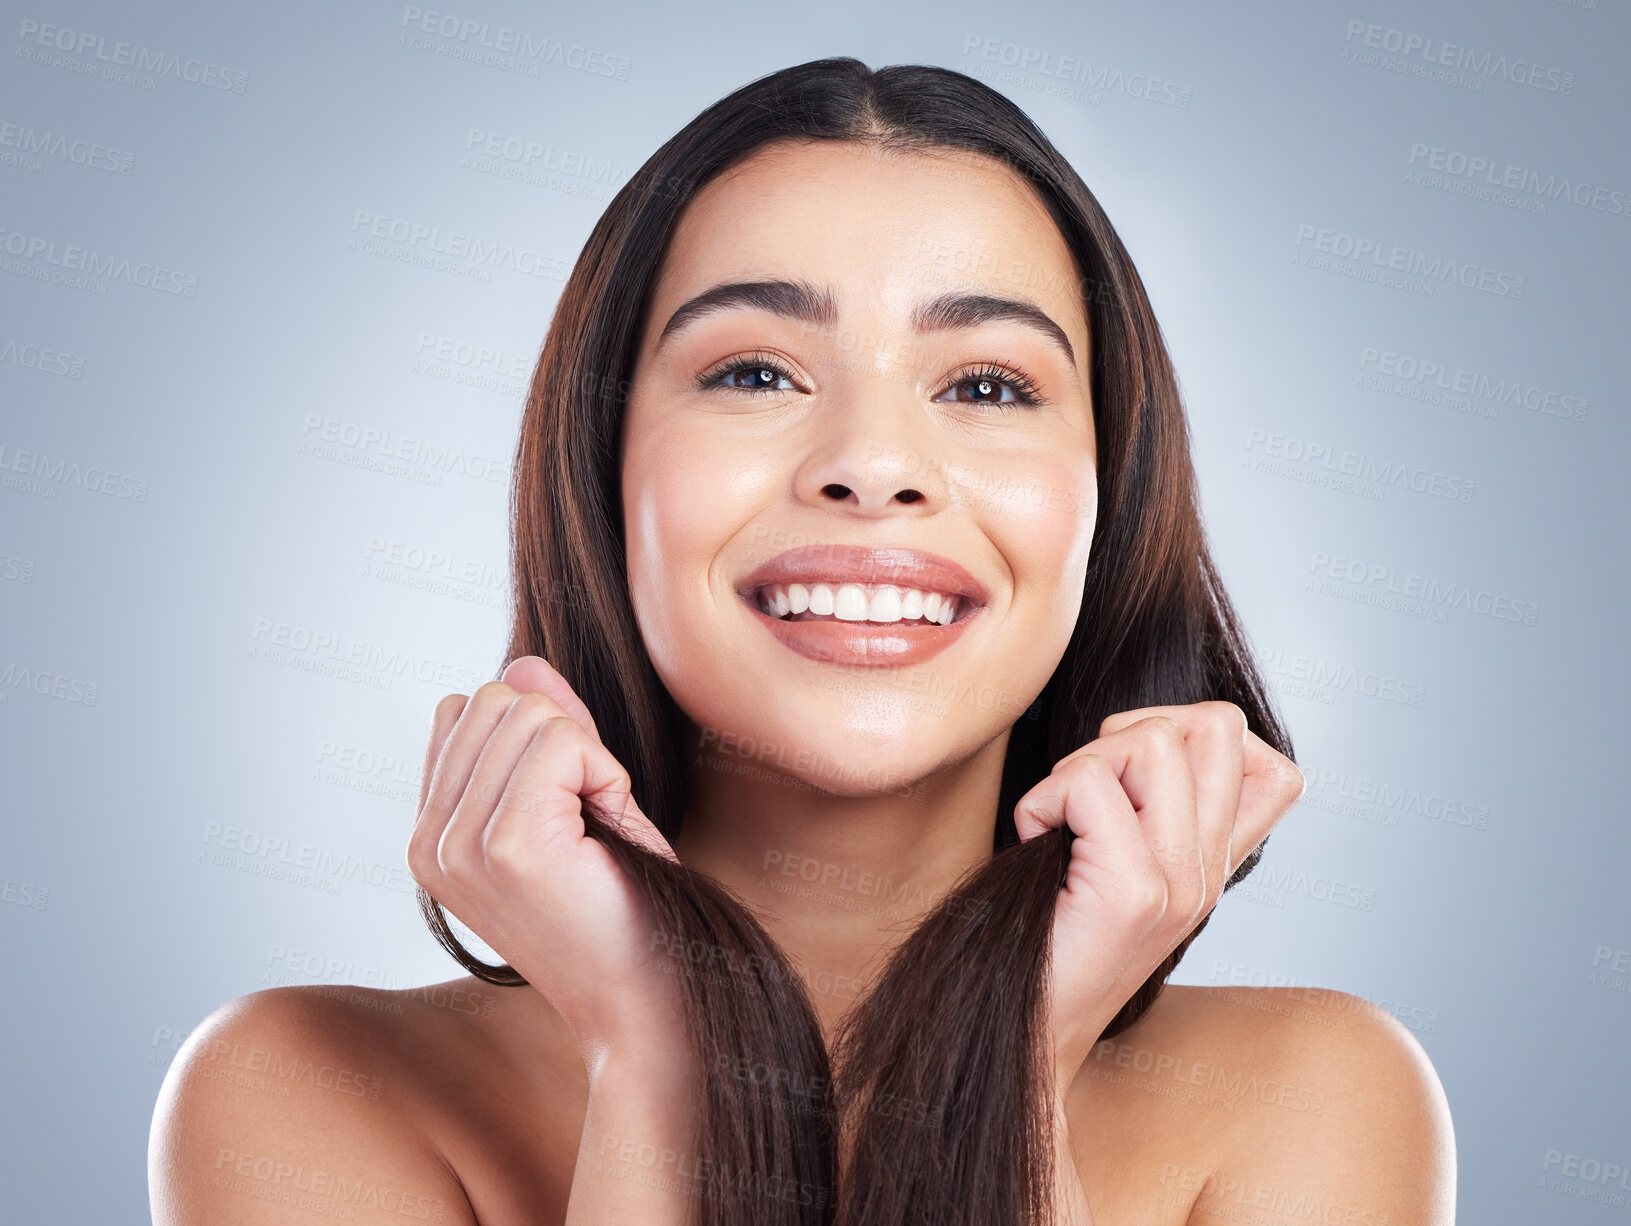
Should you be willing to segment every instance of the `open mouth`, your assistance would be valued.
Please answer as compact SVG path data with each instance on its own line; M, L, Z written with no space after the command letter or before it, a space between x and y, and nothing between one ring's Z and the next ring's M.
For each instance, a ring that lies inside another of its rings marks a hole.
M904 545L851 545L835 542L818 542L779 553L740 579L737 594L757 621L788 649L812 661L864 667L894 667L920 664L949 649L978 617L990 597L987 587L970 571L949 558Z
M972 603L960 594L889 584L798 582L764 584L752 590L753 603L764 615L787 622L827 621L880 626L901 626L944 627L966 615Z

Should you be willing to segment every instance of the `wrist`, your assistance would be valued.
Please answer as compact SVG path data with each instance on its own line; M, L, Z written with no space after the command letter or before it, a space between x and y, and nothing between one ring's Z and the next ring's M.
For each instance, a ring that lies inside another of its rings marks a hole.
M648 1030L603 1037L580 1046L592 1093L635 1091L694 1102L702 1091L702 1077L686 1035L652 1033Z
M539 988L567 1028L591 1077L606 1064L660 1075L666 1066L681 1066L693 1059L689 1032L690 1023L677 1000L640 998L636 993L624 991L612 1001L590 1002L559 1000Z
M1053 1062L1051 1070L1051 1083L1055 1099L1062 1102L1068 1098L1090 1056L1094 1044L1093 1040L1084 1037L1055 1043L1053 1050Z
M1086 1017L1079 1015L1067 1023L1056 1018L1050 1026L1053 1083L1057 1094L1062 1097L1067 1095L1098 1047L1105 1030L1114 1018L1116 1010L1107 1015Z

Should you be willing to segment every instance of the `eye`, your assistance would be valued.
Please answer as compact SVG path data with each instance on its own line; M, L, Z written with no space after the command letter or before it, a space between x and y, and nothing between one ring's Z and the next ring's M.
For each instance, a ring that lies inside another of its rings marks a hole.
M714 368L699 375L697 382L700 389L721 388L759 394L798 390L791 376L781 364L763 354L754 354L745 357L734 359L719 367Z
M992 405L1002 407L1008 412L1015 406L1034 406L1044 403L1033 380L1022 372L1000 366L988 364L958 373L948 389L952 401ZM948 393L943 393L935 400L942 403L948 399Z

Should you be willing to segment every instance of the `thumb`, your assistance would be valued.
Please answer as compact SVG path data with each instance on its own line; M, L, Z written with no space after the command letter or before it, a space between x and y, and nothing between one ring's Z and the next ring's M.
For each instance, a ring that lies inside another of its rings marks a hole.
M601 739L597 727L589 710L562 675L541 656L529 655L515 658L505 669L499 680L520 692L537 692L543 694L554 702L598 743Z
M651 820L643 812L630 794L621 816L613 822L623 835L655 855L665 858L675 863L679 863L677 855L667 840Z
M1016 831L1022 843L1066 823L1066 797L1063 790L1056 788L1057 781L1051 776L1023 796L1016 804L1014 812Z
M678 863L678 858L666 838L639 806L629 787L627 773L603 746L594 744L584 746L584 775L580 795L586 819L591 804L599 817L625 838L653 854Z

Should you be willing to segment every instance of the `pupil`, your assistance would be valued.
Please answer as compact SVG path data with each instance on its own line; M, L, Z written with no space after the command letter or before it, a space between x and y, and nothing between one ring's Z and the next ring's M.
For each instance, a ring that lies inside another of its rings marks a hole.
M993 390L993 385L988 379L982 379L977 382L977 391L980 396L989 396Z

